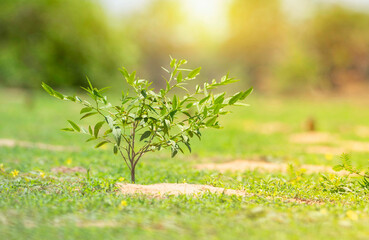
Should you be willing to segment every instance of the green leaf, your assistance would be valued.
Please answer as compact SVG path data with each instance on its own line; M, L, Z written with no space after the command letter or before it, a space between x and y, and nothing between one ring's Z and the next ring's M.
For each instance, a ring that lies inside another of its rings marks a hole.
M149 108L151 110L158 115L159 115L157 111L150 105L147 105Z
M180 83L181 83L183 79L182 72L178 72L180 73L177 75L177 82Z
M89 124L89 128L88 128L90 136L91 135L93 135L93 132L91 126Z
M47 92L52 96L54 96L54 90L49 86L43 82L42 81L42 86L46 92Z
M68 120L68 121L73 128L74 129L78 132L82 131L81 130L79 126L72 121L70 120Z
M163 130L164 134L168 134L169 130L170 123L166 118L163 123Z
M204 98L200 100L199 104L201 105L202 104L210 98L210 95L209 95Z
M184 114L190 118L191 118L191 114L189 112L183 111L182 113Z
M175 57L174 59L171 59L170 66L172 69L175 65L176 61Z
M93 89L93 87L91 83L91 82L87 76L86 75L86 79L88 83L91 90Z
M213 113L216 114L218 114L221 108L222 108L222 104L219 104L215 105Z
M189 150L190 154L192 151L191 147L189 143L190 142L184 142L184 143Z
M234 106L251 106L249 104L241 103L235 103Z
M94 147L97 148L98 148L110 142L107 141L103 141L101 142Z
M193 136L193 132L192 131L188 131L188 134L191 139Z
M233 105L235 103L239 100L240 100L240 99L244 93L242 92L240 92L236 94L232 97L231 98L229 101L229 105Z
M129 75L127 71L123 66L120 70L120 71L125 78L126 79L130 78L129 77Z
M243 100L253 92L253 88L252 87L250 88L246 91L244 92L240 98L240 100Z
M131 74L130 74L127 80L127 82L131 85L132 85L136 77L136 72L135 71Z
M338 172L344 169L345 168L341 165L337 165L333 167L333 170L337 172Z
M120 145L121 139L121 129L119 127L115 127L112 131L114 137L118 146Z
M229 73L226 74L228 75L226 75L221 78L221 82L223 82L227 80L229 76Z
M112 87L105 87L99 90L97 91L102 92L111 88Z
M176 84L176 87L181 89L187 92L189 92L187 88L183 87L182 84L178 84L177 86Z
M225 93L222 94L215 99L214 104L219 104L223 103L224 99Z
M109 129L105 131L103 135L106 136L111 133L113 132L111 131L113 130Z
M100 130L103 125L103 124L106 122L102 121L100 122L99 122L95 125L94 130L94 134L95 138L97 138Z
M82 116L80 120L81 120L90 116L95 115L98 113L96 112L91 112L93 113L88 113L83 116Z
M172 152L171 157L173 158L177 155L178 151L178 149L174 147L174 149L172 146Z
M187 64L187 60L183 59L181 60L180 61L180 65Z
M211 118L206 122L205 126L206 125L208 127L213 126L217 119L217 116L215 116Z
M188 74L188 78L191 79L195 77L200 73L201 69L201 67L197 68L192 71Z
M145 90L142 90L141 93L144 98L148 97L147 96L147 94Z
M166 91L169 91L170 89L170 85L169 81L166 80Z
M65 131L73 132L76 131L72 128L64 128L60 130Z
M194 133L199 139L200 141L201 139L201 134L198 128L196 133L195 131Z
M169 115L171 118L173 122L174 118L174 117L178 110L174 110L170 112Z
M140 139L140 141L141 141L147 138L151 135L151 131L147 131L143 133Z
M193 105L193 103L190 103L186 105L186 107L187 109L192 107Z
M205 118L206 118L208 114L208 109L205 105L203 112L204 119Z
M88 139L87 138L86 142L89 142L94 140L97 139L93 137Z
M54 91L54 95L58 98L62 100L64 100L64 95L56 91Z
M105 119L108 124L111 130L112 129L114 128L114 121L110 116L106 116Z
M66 99L72 101L72 102L76 102L76 98L72 96L67 96Z
M174 95L173 98L172 103L172 107L174 110L177 109L178 105L178 99L176 95Z
M103 98L103 97L99 92L97 89L93 89L92 93L93 93L94 96L101 98Z

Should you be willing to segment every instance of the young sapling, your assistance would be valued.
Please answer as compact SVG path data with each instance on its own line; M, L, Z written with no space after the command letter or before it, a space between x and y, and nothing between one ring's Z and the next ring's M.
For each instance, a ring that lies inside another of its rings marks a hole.
M225 92L214 94L214 89L236 82L235 78L230 78L228 74L219 81L206 82L202 85L196 85L195 91L191 93L186 87L189 82L195 80L202 68L192 70L181 68L188 61L184 60L171 59L170 70L163 68L169 76L166 80L166 87L156 92L151 86L152 82L136 77L136 72L130 73L124 68L120 69L129 87L133 90L133 94L129 94L127 90L123 92L119 105L112 105L103 93L106 88L101 89L95 88L87 78L89 86L84 89L93 101L82 100L79 96L66 96L54 90L43 82L42 86L50 95L62 100L75 102L83 105L80 114L82 114L81 120L93 116L98 116L101 120L85 129L69 119L70 127L62 129L66 131L82 133L89 136L88 141L98 141L96 149L108 143L112 146L113 153L121 156L130 172L131 180L134 184L137 164L147 152L153 152L167 148L171 148L171 156L174 157L179 151L183 152L184 147L191 151L190 141L194 136L201 138L201 129L208 128L221 128L218 120L220 115L224 115L230 113L224 109L229 106L245 106L239 102L243 100L254 90L251 88L237 93L227 98ZM173 93L175 89L185 92L183 98Z

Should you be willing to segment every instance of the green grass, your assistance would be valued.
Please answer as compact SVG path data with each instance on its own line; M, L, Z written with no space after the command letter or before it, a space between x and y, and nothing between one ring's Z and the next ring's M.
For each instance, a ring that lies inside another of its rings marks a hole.
M302 132L304 123L308 117L315 117L319 131L335 134L342 140L369 141L368 137L355 135L355 126L365 126L369 121L369 113L365 104L360 102L335 99L279 99L250 96L250 108L235 108L233 113L222 120L224 129L204 131L202 142L193 142L193 154L187 154L171 159L169 151L147 155L138 166L137 184L149 184L163 182L175 183L182 182L204 184L235 189L243 189L248 193L247 197L206 194L199 196L170 196L160 199L140 195L130 196L119 194L115 183L121 181L121 176L129 180L129 174L122 161L109 150L95 150L92 143L85 145L83 136L57 131L67 125L66 119L77 120L78 107L58 101L45 95L37 96L32 109L27 109L21 98L1 92L0 97L2 105L0 109L0 137L68 146L77 146L82 150L75 152L55 152L46 150L17 147L0 147L0 161L4 166L5 173L0 174L0 231L1 239L268 239L365 239L368 234L369 212L367 205L368 195L358 183L359 179L327 175L327 181L319 174L301 174L298 170L299 164L336 165L338 156L329 162L323 154L307 154L304 145L290 143L288 139L290 134ZM269 161L294 163L298 171L268 174L252 171L219 173L215 171L200 171L193 167L200 162L222 162L234 159L250 159L263 157ZM90 170L90 176L83 174L53 174L50 169L60 166L80 166ZM260 133L263 123L278 122L289 127L285 132L266 134ZM369 158L369 152L351 152L354 165L367 167ZM287 199L303 199L314 204L292 202ZM10 173L16 168L21 173L13 178ZM39 172L45 173L44 179Z

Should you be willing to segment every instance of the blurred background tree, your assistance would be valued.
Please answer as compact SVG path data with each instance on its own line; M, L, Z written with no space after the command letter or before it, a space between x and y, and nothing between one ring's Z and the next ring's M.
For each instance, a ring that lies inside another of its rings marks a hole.
M354 83L369 81L369 17L368 13L355 11L341 6L331 6L319 9L312 17L309 23L310 26L305 38L310 48L317 56L317 61L321 67L323 72L322 81L327 81L327 86L334 90L346 87Z
M207 80L220 77L224 72L230 71L232 75L242 80L239 86L254 85L259 93L263 92L278 93L276 92L293 93L324 91L336 92L351 88L364 89L369 85L369 9L355 9L353 4L334 4L301 0L293 4L288 0L188 0L184 1L174 0L129 0L125 1L109 0L83 0L79 1L67 0L1 0L0 8L0 86L39 89L39 83L44 80L54 86L69 87L84 85L86 75L99 85L117 85L122 83L117 68L121 66L139 70L139 76L152 79L157 87L163 84L161 67L166 65L170 55L176 58L186 58L195 66L204 66L201 78ZM108 10L108 1L116 4ZM293 16L286 9L286 5L292 10ZM132 4L136 9L127 10Z
M225 59L230 65L238 68L240 73L244 76L258 89L262 88L269 76L270 72L269 70L273 64L285 41L286 24L286 20L281 8L281 4L279 0L262 0L258 1L248 0L235 0L231 5L229 11L229 30L228 39L224 42L223 49Z
M114 29L109 25L106 14L100 6L88 0L77 1L71 0L1 0L0 8L0 84L8 86L30 88L39 88L41 81L47 81L56 86L80 86L86 84L85 75L97 80L93 82L108 81L116 75L116 69L124 62L129 60L128 50L124 47L125 36L117 37Z
M181 38L181 30L179 26L185 25L185 16L178 2L169 0L157 0L159 1L154 1L141 11L127 18L122 19L124 25L126 25L128 30L133 38L139 50L138 63L135 69L138 69L140 76L144 76L151 79L157 86L162 86L166 83L162 79L164 73L161 69L162 66L166 66L169 60L170 55L180 56L186 58L185 54L189 47L189 44Z

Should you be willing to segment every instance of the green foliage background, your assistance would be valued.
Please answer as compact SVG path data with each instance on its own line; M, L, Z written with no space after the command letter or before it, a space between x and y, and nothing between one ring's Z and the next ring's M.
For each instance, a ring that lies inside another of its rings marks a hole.
M113 28L109 26L106 14L99 6L90 1L84 0L80 1L68 0L36 0L32 1L18 0L2 0L0 4L0 83L3 85L21 87L39 87L42 80L61 86L74 86L85 85L85 75L91 75L102 81L106 81L113 77L120 63L127 61L124 56L125 51L119 46L124 43L124 37L119 37Z
M163 87L162 74L158 69L166 64L169 55L187 59L195 66L203 66L205 70L202 74L203 79L219 78L225 72L229 71L242 80L245 86L254 85L257 91L280 92L299 92L307 89L339 91L356 84L368 86L369 72L369 15L368 10L351 8L343 5L323 3L312 4L311 11L298 19L285 11L285 2L278 0L259 1L247 0L234 0L224 10L228 24L226 31L219 36L197 21L192 14L184 9L181 1L156 0L150 1L140 9L129 13L115 14L104 9L101 1L84 0L80 1L63 0L2 0L0 4L0 86L27 87L38 87L41 81L60 87L80 86L86 84L85 78L87 74L98 86L122 84L118 79L116 68L123 66L143 72L143 77L153 79L155 87Z

